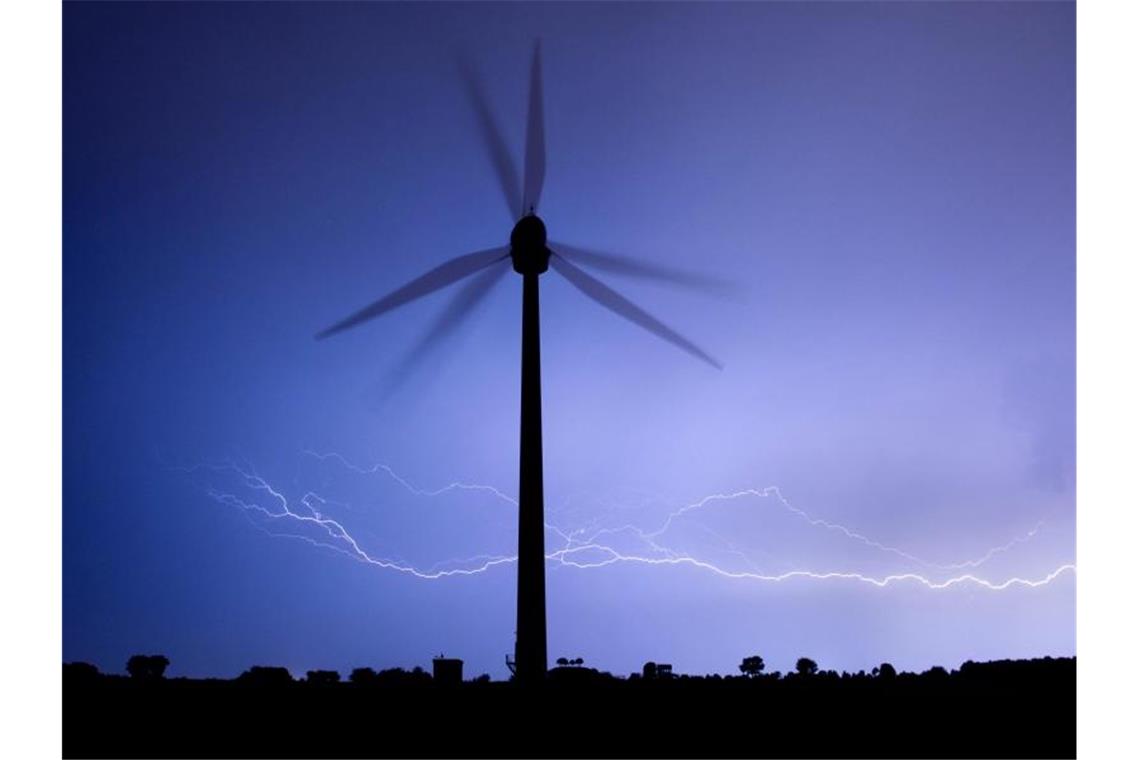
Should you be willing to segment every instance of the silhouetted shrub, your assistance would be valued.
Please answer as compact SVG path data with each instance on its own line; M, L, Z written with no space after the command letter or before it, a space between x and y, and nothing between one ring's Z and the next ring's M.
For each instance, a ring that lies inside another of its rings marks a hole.
M83 662L74 662L63 664L63 676L65 682L80 683L86 683L95 681L102 677L97 667L91 663Z
M806 657L800 657L796 663L796 670L799 675L804 676L810 676L815 675L818 671L818 664L813 660Z
M169 664L169 659L162 655L133 655L127 662L126 669L132 678L141 681L152 681L162 679Z
M403 687L430 686L433 680L431 674L417 666L410 672L400 668L385 669L375 674L372 683L378 686L389 687Z
M359 685L367 685L374 684L376 680L377 674L372 668L368 667L354 668L350 674L349 680L352 684Z
M306 672L306 682L310 684L326 685L339 683L341 679L340 673L336 671L326 670L311 670Z
M268 687L285 685L293 683L293 679L287 668L274 666L253 666L239 676L238 681L245 684Z
M889 663L885 662L872 670L872 676L884 679L894 679L897 675L897 670Z

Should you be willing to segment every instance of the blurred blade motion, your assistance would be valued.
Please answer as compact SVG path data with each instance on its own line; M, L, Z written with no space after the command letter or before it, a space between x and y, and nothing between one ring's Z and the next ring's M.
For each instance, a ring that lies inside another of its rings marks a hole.
M497 176L512 222L517 220L516 213L522 198L516 166L502 132L494 117L482 85L474 67L470 62L461 57L458 61L460 73L478 120L480 131L491 162Z
M497 264L486 269L467 280L452 298L445 309L438 316L431 326L398 366L405 371L417 364L431 349L437 346L455 330L459 325L490 292L499 281L511 268L505 264Z
M719 362L697 346L658 320L606 285L575 266L556 252L550 259L550 265L566 278L569 282L590 298L606 308L625 318L719 370L723 368Z
M488 266L509 256L509 249L505 247L497 247L472 253L452 259L433 269L366 307L317 334L317 339L321 339L345 330L449 285Z
M522 216L538 209L546 169L543 93L540 48L540 42L536 41L532 60L525 151L523 201Z
M625 256L591 250L552 241L550 245L554 251L567 260L590 268L618 275L679 285L704 291L724 294L734 290L732 284L722 279L694 272L662 266Z

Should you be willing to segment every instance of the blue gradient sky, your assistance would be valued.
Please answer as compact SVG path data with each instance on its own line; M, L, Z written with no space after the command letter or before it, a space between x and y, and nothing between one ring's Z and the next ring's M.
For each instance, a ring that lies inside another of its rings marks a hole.
M888 660L907 670L980 659L1075 653L1074 575L1064 571L1047 585L993 590L968 582L937 590L907 579L881 587L851 579L763 580L717 573L919 573L936 583L967 572L991 582L1043 578L1074 559L1074 332L1075 82L1074 7L1070 3L534 5L66 4L64 13L64 657L119 671L133 652L166 652L173 674L232 676L253 663L335 668L424 665L441 650L499 678L513 645L515 565L428 581L306 542L347 545L310 525L249 510L281 505L226 464L257 475L302 514L304 497L341 523L368 555L419 569L469 569L515 550L514 506L488 490L440 489L454 482L488 485L513 498L517 479L520 281L506 278L458 333L392 387L404 357L449 298L444 292L323 343L312 334L446 258L505 242L511 227L454 62L459 51L476 60L505 133L521 161L529 46L543 38L548 162L541 209L552 238L726 275L740 286L735 298L715 298L603 277L725 363L719 373L589 302L553 273L542 278L547 522L610 548L572 554L587 569L551 562L547 576L550 652L625 674L652 658L686 672L729 672L749 653L784 671L802 654L829 668L860 670ZM887 551L794 513L773 494L712 501L675 518L651 544L624 525L649 532L706 495L777 486L789 505L898 551ZM547 550L566 545L552 530Z

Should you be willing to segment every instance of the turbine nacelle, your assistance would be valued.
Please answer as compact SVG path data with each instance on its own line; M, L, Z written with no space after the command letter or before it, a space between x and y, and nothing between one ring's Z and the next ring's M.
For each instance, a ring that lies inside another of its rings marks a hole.
M540 274L547 271L551 252L547 247L546 228L541 219L532 211L517 222L510 236L511 249L510 253L515 271L521 274Z

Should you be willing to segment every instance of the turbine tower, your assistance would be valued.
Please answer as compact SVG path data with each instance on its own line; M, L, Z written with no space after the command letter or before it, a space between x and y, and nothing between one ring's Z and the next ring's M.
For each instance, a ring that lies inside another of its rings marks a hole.
M519 483L518 497L519 519L515 675L522 684L541 683L547 671L543 471L541 397L539 277L551 267L592 300L718 369L722 366L703 350L571 262L618 275L706 289L723 289L724 283L714 278L647 263L627 257L584 249L555 242L549 248L545 223L536 215L545 175L545 144L540 46L536 41L532 60L522 189L520 194L514 162L471 68L461 68L488 151L514 223L509 245L481 250L448 261L319 333L319 339L345 330L477 273L457 295L425 337L422 346L435 341L463 318L507 270L506 258L523 280Z

